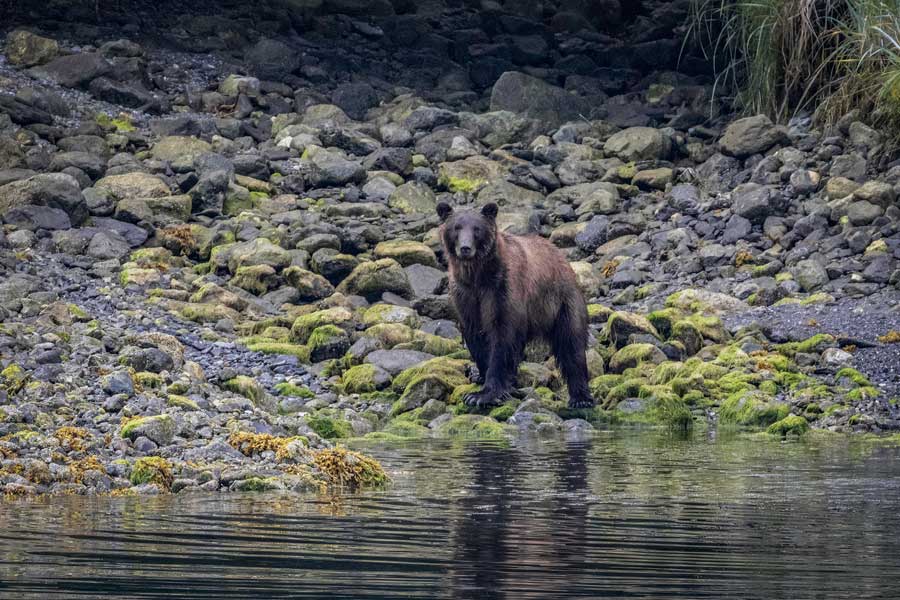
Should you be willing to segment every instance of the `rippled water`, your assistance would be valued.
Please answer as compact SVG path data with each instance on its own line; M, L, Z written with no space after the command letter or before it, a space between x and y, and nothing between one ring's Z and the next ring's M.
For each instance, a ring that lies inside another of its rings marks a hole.
M114 499L72 497L0 504L0 595L4 598L283 598L761 598L898 598L900 589L900 450L843 440L784 443L747 439L677 439L653 433L606 433L588 442L424 443L401 448L367 447L384 462L394 481L388 490L336 497L269 495L204 495Z

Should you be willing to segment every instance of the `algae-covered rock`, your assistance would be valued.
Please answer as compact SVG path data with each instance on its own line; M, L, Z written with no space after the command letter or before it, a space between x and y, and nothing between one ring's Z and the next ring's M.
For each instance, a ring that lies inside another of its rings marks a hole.
M466 439L495 439L504 438L506 434L506 427L491 417L474 414L465 414L454 417L440 426L436 431L439 435L448 437Z
M750 305L743 301L726 294L696 289L685 289L669 296L666 300L666 307L677 308L687 313L701 312L707 314L722 315L745 312L750 309Z
M473 193L490 182L505 177L506 169L499 163L482 156L473 156L463 160L440 163L439 168L439 174L438 183L444 188L452 192L462 192Z
M157 416L141 417L130 420L123 425L120 431L121 437L133 440L142 436L147 438L161 446L171 444L174 438L176 428L174 419L169 415L155 415Z
M264 399L266 395L265 389L254 378L243 375L239 375L223 383L224 388L232 392L240 395L250 400L255 404L261 403Z
M607 326L609 334L609 338L619 349L629 344L629 337L632 335L650 335L658 339L659 335L655 328L647 318L637 314L621 311L617 311L610 316L607 322Z
M316 434L325 439L338 439L351 437L352 433L352 428L349 422L343 419L330 416L322 413L307 416L307 424Z
M262 295L269 291L275 285L276 275L276 271L272 266L265 264L258 264L239 267L230 281L230 284L256 295Z
M420 324L420 319L415 310L405 307L387 304L375 304L364 312L362 320L366 326L371 326L383 323L400 323L416 329Z
M151 150L151 155L158 160L170 163L175 171L185 171L190 169L199 156L210 152L212 148L209 143L191 136L168 136L160 139Z
M309 349L311 362L318 362L338 358L344 355L350 347L350 340L348 334L344 330L337 326L332 324L327 324L318 327L311 333L307 341L307 345Z
M137 460L132 467L130 478L130 482L134 485L141 485L150 483L155 484L164 490L169 490L173 482L172 467L170 463L161 457L144 457Z
M230 273L236 273L239 268L244 266L267 265L279 271L291 264L291 256L289 252L265 238L258 238L250 241L235 244L229 248L227 262Z
M341 307L333 307L297 317L291 328L291 340L303 344L307 343L311 334L315 329L324 325L334 325L346 330L350 330L353 326L353 315L348 309Z
M341 377L341 383L346 393L368 393L383 389L389 386L391 382L391 378L390 373L375 365L366 363L367 364L356 365L345 371Z
M390 258L386 258L359 264L340 284L336 290L342 293L360 295L372 300L376 299L386 292L394 293L406 298L411 298L413 294L407 274L398 262Z
M790 435L795 435L800 436L807 432L809 428L809 423L805 417L794 415L790 415L769 426L766 430L767 433L784 437Z
M666 356L661 350L652 344L642 343L628 345L616 352L611 358L609 364L609 370L613 373L621 373L626 369L635 367L643 363L658 364L666 361Z
M334 292L334 288L329 281L320 275L296 266L292 266L285 269L282 274L287 283L296 289L299 293L301 301L311 301L320 300L331 296Z
M422 183L412 181L403 184L395 188L388 199L388 205L407 214L411 214L416 213L429 215L433 213L437 204L436 196L428 186Z
M734 393L722 403L719 413L719 422L723 425L731 425L761 427L766 427L786 417L790 408L788 404L778 401L762 392L751 390Z
M385 258L390 258L396 260L401 266L406 267L413 264L421 264L433 267L437 267L437 259L433 250L428 246L420 242L401 240L392 240L378 243L374 250L375 257L380 259Z

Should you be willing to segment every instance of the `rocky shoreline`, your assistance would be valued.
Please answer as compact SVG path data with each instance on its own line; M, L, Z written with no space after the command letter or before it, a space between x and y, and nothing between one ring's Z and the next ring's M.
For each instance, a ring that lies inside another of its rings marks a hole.
M123 26L133 39L114 37L102 27L58 22L8 31L0 68L0 490L10 496L64 493L142 494L191 490L300 490L383 484L385 477L377 463L340 445L357 438L395 442L426 437L582 436L609 425L748 429L782 437L818 430L879 433L900 430L900 165L888 162L887 139L851 114L827 131L799 118L785 128L761 116L729 118L712 99L710 77L676 72L667 57L653 69L640 53L670 49L685 16L683 3L645 2L612 34L573 14L541 17L499 6L488 11L438 4L418 13L395 10L362 18L349 0L338 11L302 15L304 37L263 31L256 21L232 47L187 47ZM589 301L592 337L589 361L595 410L569 411L564 386L544 348L530 348L511 401L487 413L474 413L459 401L470 390L469 361L448 302L434 208L442 200L461 207L497 201L504 230L546 236L567 254ZM341 59L348 67L338 78L327 75ZM626 47L637 58L613 60ZM416 72L404 47L422 61Z

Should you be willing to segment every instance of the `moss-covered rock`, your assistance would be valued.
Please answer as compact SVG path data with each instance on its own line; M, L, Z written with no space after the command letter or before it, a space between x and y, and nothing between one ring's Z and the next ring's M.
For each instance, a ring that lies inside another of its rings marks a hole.
M836 341L833 335L827 334L817 334L807 339L797 342L790 342L778 345L777 350L781 353L789 357L793 357L798 353L819 353L828 348L836 345Z
M296 266L290 266L282 272L282 276L288 284L298 290L301 301L312 301L327 298L334 293L334 289L330 282L320 275Z
M767 433L784 437L790 435L802 435L808 431L809 427L809 423L804 417L795 415L790 415L769 426L766 430Z
M191 303L183 306L180 311L181 316L191 321L204 324L215 323L223 319L229 319L236 322L240 320L240 314L235 310L224 305L218 304L199 304Z
M666 361L666 356L661 350L652 344L640 343L628 345L619 350L610 358L609 369L612 373L621 373L628 368L632 368L644 363L655 364L659 364Z
M382 323L401 323L410 327L415 328L420 325L420 319L416 311L410 308L388 304L379 303L372 306L365 311L362 318L363 325L370 326Z
M506 434L506 427L491 417L474 414L463 414L452 418L438 428L437 433L442 436L464 439L495 439L504 438Z
M271 341L256 341L246 344L248 349L265 354L274 354L294 356L301 362L306 363L310 363L310 348L306 345L295 344Z
M305 344L315 329L325 325L334 325L348 331L353 328L353 314L348 309L341 307L333 307L297 317L293 323L291 329L291 337L292 341Z
M251 265L239 267L230 281L230 284L256 295L260 296L266 293L276 285L276 271L271 265Z
M240 395L250 400L255 404L262 403L266 395L265 389L254 378L243 375L239 375L223 383L223 387L227 390Z
M173 482L172 467L170 463L161 457L146 457L137 459L132 467L130 478L130 482L134 485L141 485L149 483L155 484L164 490L170 490Z
M384 348L391 349L398 345L412 342L416 337L416 331L407 325L400 323L383 323L374 325L365 330L364 335L371 338L378 340Z
M135 418L128 421L123 424L120 430L120 436L123 438L134 440L142 436L151 440L160 446L164 446L172 443L175 435L176 427L175 421L169 414Z
M729 425L759 427L766 427L786 417L789 412L789 404L779 402L759 391L748 390L734 393L722 403L719 413L719 422L723 425Z
M318 413L307 417L307 423L310 428L321 437L327 439L335 439L348 438L352 436L353 430L351 425L348 421L322 413Z
M311 362L318 362L342 357L349 350L351 343L348 334L338 326L329 324L317 327L310 335L307 342Z
M609 338L619 349L629 344L629 337L632 335L648 335L659 338L659 335L655 328L648 319L638 314L621 311L617 311L610 316L607 322L607 329Z
M420 242L403 240L391 240L378 243L373 251L376 258L381 259L388 258L396 260L400 265L405 267L414 264L421 264L433 267L438 267L437 259L433 250L425 244ZM430 210L434 210L433 206Z
M406 298L412 298L413 292L407 274L402 267L396 260L388 258L358 264L353 270L340 284L337 289L340 293L361 295L372 301L378 298L385 292L391 292Z
M345 392L350 394L355 393L359 394L372 392L383 389L389 386L391 382L391 378L389 373L383 369L372 364L360 364L352 367L343 373L341 377L342 386Z

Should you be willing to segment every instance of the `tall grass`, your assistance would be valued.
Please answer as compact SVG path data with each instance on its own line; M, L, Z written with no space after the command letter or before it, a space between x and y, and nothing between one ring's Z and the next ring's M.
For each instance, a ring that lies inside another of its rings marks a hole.
M800 113L811 113L821 122L832 123L851 110L857 109L874 124L900 129L900 0L692 0L691 36L698 41L717 72L716 95L731 98L737 107L747 113L763 113L783 122Z

